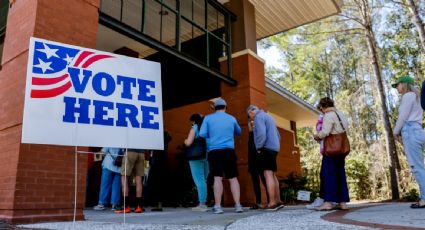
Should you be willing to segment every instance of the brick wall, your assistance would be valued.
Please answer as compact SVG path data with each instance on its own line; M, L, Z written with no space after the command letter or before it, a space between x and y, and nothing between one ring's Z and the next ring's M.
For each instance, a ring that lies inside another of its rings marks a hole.
M58 220L73 220L74 198L74 148L57 146L20 144L21 135L27 61L29 40L30 36L87 47L95 48L98 19L98 10L99 0L75 0L71 1L53 0L17 0L9 11L0 78L0 131L0 218L11 223L19 223ZM82 209L85 201L85 182L87 166L86 156L78 156L78 166L77 219L83 219Z

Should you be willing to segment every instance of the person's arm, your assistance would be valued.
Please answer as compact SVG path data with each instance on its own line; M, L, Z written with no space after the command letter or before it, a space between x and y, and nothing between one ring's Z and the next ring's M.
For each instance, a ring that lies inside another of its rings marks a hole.
M400 135L401 130L404 124L408 118L410 114L416 99L416 97L415 93L407 93L402 96L400 105L399 110L399 116L396 123L393 133L395 134L393 135Z
M238 123L237 122L236 118L235 120L235 126L234 131L236 136L240 136L241 134L241 129Z
M208 138L208 117L205 117L203 122L202 123L201 127L199 131L199 136L204 138Z
M193 143L195 136L195 131L193 127L190 130L190 131L187 138L184 140L184 144L187 146L189 146Z
M263 147L264 147L266 140L266 128L264 122L264 120L259 117L256 117L254 120L254 142L257 150L258 150Z

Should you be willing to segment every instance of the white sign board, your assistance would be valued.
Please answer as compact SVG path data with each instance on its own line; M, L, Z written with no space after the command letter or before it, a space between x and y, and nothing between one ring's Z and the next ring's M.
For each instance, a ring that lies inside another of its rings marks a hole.
M306 201L310 201L310 196L311 192L302 190L299 190L297 194L297 200Z
M146 149L163 149L163 123L161 81L160 64L158 63L60 43L31 37L29 50L22 135L22 143L63 145L74 146L111 147Z

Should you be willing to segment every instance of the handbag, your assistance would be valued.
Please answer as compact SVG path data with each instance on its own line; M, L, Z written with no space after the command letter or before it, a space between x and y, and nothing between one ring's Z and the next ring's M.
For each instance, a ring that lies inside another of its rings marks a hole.
M121 149L116 157L115 155L115 157L111 155L111 156L113 159L113 165L119 167L121 167L124 155L124 153Z
M344 131L343 133L335 134L329 134L324 140L324 153L325 155L330 157L339 156L346 156L349 154L350 150L350 144L347 136L346 131L338 114L335 112L340 122L341 126Z
M204 138L197 136L199 137L196 137L191 145L186 149L185 154L187 160L197 160L202 159L206 157L206 142Z

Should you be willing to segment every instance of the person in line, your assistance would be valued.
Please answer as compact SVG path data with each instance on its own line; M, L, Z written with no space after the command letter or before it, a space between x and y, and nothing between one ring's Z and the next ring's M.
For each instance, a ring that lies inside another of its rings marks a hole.
M271 116L253 104L247 107L247 113L252 120L254 120L253 133L256 150L260 157L260 166L265 178L267 186L267 190L270 200L267 209L270 210L277 210L283 208L284 206L280 200L280 194L279 183L275 174L277 168L276 157L280 150L280 135L274 120Z
M234 148L234 135L241 135L241 129L234 117L226 113L226 109L227 105L224 99L220 98L214 102L215 112L205 117L199 135L204 138L206 138L207 144L207 148L208 160L210 168L210 172L214 177L214 196L215 204L213 208L213 214L219 214L223 213L221 206L221 202L223 191L223 175L229 180L231 191L235 205L235 212L240 213L244 211L240 202L240 186L237 178L238 174L237 165L237 157Z
M118 155L122 153L122 149L118 148L113 148L105 147L100 151L105 154L102 164L102 171L100 191L98 204L92 209L99 211L106 209L105 205L109 204L113 205L112 206L111 210L115 211L119 207L120 203L121 185L121 177L120 173L121 169L119 166L115 166L113 162Z
M138 149L128 149L127 152L126 157L123 158L121 169L121 178L123 186L122 187L123 201L125 200L127 204L123 209L114 211L117 213L123 213L123 212L127 213L131 212L130 202L129 197L129 179L133 176L135 177L136 187L136 204L132 205L135 207L134 212L137 213L141 213L144 211L143 207L143 203L142 194L143 188L142 179L144 175L144 160L145 162L144 154L144 150Z
M261 197L261 192L260 181L267 190L266 180L259 164L260 160L260 156L257 152L254 141L254 136L253 131L254 121L248 116L249 139L248 140L248 171L250 174L256 199L256 203L250 208L254 210L263 208ZM266 192L267 199L267 203L269 203L269 196Z
M414 79L409 76L402 76L391 86L397 89L398 93L401 94L401 102L398 110L399 114L393 133L395 139L403 145L408 162L411 168L412 173L419 185L420 193L420 200L416 203L414 203L409 207L414 208L425 208L425 170L423 152L425 145L425 133L422 127L423 112L419 100L419 94L415 88Z
M333 202L339 203L338 209L345 210L349 210L346 203L349 202L349 194L345 169L345 155L337 156L332 156L332 157L324 155L322 161L322 183L324 184L323 189L323 198L325 202L320 206L315 209L319 211L327 211L333 209ZM314 135L314 140L322 140L330 134L338 134L346 132L348 128L348 121L343 113L335 108L333 100L328 97L325 97L320 100L319 105L324 114L322 129Z
M322 156L322 161L320 171L320 187L319 196L315 199L313 203L306 205L306 208L309 209L315 209L323 205L324 201L323 196L324 198L324 190L323 185L324 187L323 178L323 158ZM321 113L316 124L316 132L320 132L322 129L323 123L323 119L324 115L322 109L319 104L318 109ZM318 140L318 141L320 144L320 154L323 156L324 154L324 141L322 140Z
M207 179L209 172L209 167L208 162L206 158L206 153L199 159L193 159L189 160L189 163L191 171L192 177L197 188L199 204L195 207L191 209L194 211L208 211L208 208L206 204L207 196ZM195 139L199 137L199 131L203 121L202 115L198 114L191 114L190 121L192 122L192 126L189 132L188 137L184 140L184 144L189 147L191 146Z

